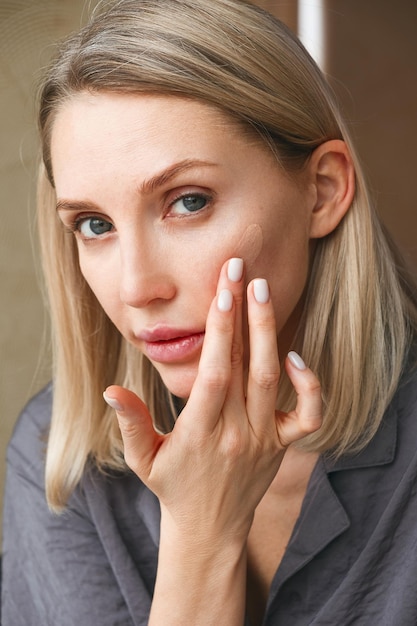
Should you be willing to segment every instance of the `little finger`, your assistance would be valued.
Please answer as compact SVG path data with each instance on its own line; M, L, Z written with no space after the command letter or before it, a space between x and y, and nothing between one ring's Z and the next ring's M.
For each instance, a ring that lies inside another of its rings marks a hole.
M322 424L322 398L320 382L312 371L306 366L304 362L298 354L294 352L290 352L287 357L285 364L287 373L293 385L297 395L297 403L294 410L287 414L281 413L277 421L277 426L279 438L284 447L318 430Z

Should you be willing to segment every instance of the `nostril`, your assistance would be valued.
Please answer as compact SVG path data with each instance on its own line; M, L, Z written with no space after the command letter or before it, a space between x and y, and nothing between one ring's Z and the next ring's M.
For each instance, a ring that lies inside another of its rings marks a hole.
M157 300L171 300L175 294L175 289L173 283L168 278L142 274L139 276L131 276L120 284L120 298L123 303L136 308L144 307Z

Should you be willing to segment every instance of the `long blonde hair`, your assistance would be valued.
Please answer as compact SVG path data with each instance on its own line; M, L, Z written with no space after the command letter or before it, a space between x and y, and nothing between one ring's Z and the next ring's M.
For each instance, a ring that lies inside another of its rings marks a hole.
M43 157L39 181L39 230L52 319L54 355L54 395L52 421L48 445L46 475L47 496L50 506L59 511L80 479L88 459L102 468L124 469L121 439L112 412L104 404L101 391L112 382L132 387L148 404L159 429L167 432L174 424L173 400L149 361L126 343L104 313L80 272L74 238L65 232L56 214L50 139L54 118L62 103L80 90L113 91L124 93L158 93L184 96L213 104L265 140L286 170L301 169L317 146L329 139L344 138L350 149L356 168L356 194L352 206L338 228L330 235L316 242L306 289L304 312L294 344L322 382L325 410L323 429L302 443L307 449L341 454L362 448L376 432L388 403L397 386L417 322L415 296L373 210L355 153L331 92L319 69L299 42L283 24L259 8L239 0L120 0L100 4L86 27L63 44L44 81L40 95L40 123ZM290 406L293 399L288 385L284 380L281 393L282 408Z

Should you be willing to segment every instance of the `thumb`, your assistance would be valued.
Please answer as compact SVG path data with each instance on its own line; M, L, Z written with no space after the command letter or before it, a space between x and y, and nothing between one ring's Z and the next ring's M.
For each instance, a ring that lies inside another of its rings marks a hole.
M125 462L128 466L145 484L152 470L152 465L156 454L164 438L156 432L153 425L152 418L146 405L136 394L122 387L113 385L106 389L103 396L108 405L115 409L123 441Z

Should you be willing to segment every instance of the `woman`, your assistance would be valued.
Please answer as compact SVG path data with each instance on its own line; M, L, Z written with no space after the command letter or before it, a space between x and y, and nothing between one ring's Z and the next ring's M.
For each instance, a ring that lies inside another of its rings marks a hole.
M287 29L264 11L239 0L123 0L105 5L80 33L68 40L44 80L39 114L43 153L39 185L39 228L54 331L54 384L32 401L21 416L9 448L5 516L3 616L6 624L226 624L415 624L417 617L414 513L416 380L415 344L417 309L414 289L373 212L354 151L329 89L316 65Z

